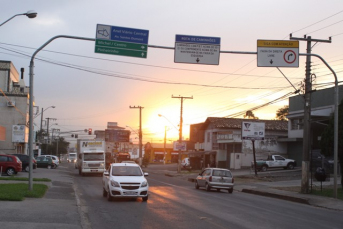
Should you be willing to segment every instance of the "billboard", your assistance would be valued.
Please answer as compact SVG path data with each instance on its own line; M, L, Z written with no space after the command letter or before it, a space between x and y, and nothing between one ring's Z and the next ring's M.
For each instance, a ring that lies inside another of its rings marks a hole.
M130 136L131 132L128 130L124 130L110 129L106 129L105 132L105 141L112 142L129 142L130 138Z
M265 136L265 123L261 122L249 122L243 121L242 124L242 140L264 140Z

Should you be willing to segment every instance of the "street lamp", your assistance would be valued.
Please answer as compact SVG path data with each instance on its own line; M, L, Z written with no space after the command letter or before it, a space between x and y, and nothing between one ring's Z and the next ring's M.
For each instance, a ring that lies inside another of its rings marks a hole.
M41 113L41 119L40 130L42 133L42 129L43 115L44 111L45 111L50 108L55 108L55 106L49 106L49 107L43 110L43 107Z
M30 18L35 18L37 16L37 12L36 12L32 10L28 11L27 13L17 14L13 16L1 24L0 25L1 26L3 25L12 19L17 16L25 15L29 18L32 19Z
M178 132L180 130L167 118L163 115L162 114L158 114L159 117L162 117L166 119Z

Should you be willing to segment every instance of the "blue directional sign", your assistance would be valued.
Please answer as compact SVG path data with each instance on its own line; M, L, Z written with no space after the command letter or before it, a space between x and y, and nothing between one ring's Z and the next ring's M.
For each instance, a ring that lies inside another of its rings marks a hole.
M219 65L220 43L221 38L217 37L190 36L188 35L176 35L175 43L174 62L177 63L185 63L200 64Z
M95 53L100 53L118 55L136 57L143 58L147 58L147 52L149 32L148 30L137 29L113 26L97 24L96 34Z

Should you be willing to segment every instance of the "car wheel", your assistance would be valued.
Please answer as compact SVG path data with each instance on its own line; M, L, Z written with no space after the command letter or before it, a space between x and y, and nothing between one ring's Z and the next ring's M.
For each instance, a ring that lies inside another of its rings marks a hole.
M57 167L57 165L53 165L53 167L51 168L56 169Z
M232 189L228 189L228 193L231 193L229 194L233 193L233 187Z
M205 187L206 191L210 191L211 189L208 183L206 183Z
M48 165L47 168L50 169L52 168L51 165Z
M262 166L261 170L262 172L266 172L267 170L267 166L263 165L265 166Z
M291 170L294 169L294 164L293 163L289 163L287 167L287 168Z
M148 200L148 196L144 197L142 197L143 202L144 201L147 201Z
M195 188L198 189L199 189L199 186L197 181L195 181Z
M105 188L103 188L103 197L107 197L107 190L106 192Z
M28 165L23 169L27 172L29 172L29 165Z
M13 168L9 168L6 170L6 174L9 176L11 176L15 174L15 170Z
M107 195L107 199L108 201L112 201L112 198L110 193L110 189L108 189Z

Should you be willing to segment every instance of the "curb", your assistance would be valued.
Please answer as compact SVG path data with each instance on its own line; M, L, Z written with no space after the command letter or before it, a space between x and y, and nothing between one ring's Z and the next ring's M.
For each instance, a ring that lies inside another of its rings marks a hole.
M269 197L286 200L289 201L299 203L306 204L310 205L309 201L307 199L296 197L289 196L281 194L272 193L264 191L253 190L249 189L242 189L241 193L242 192L252 194Z

